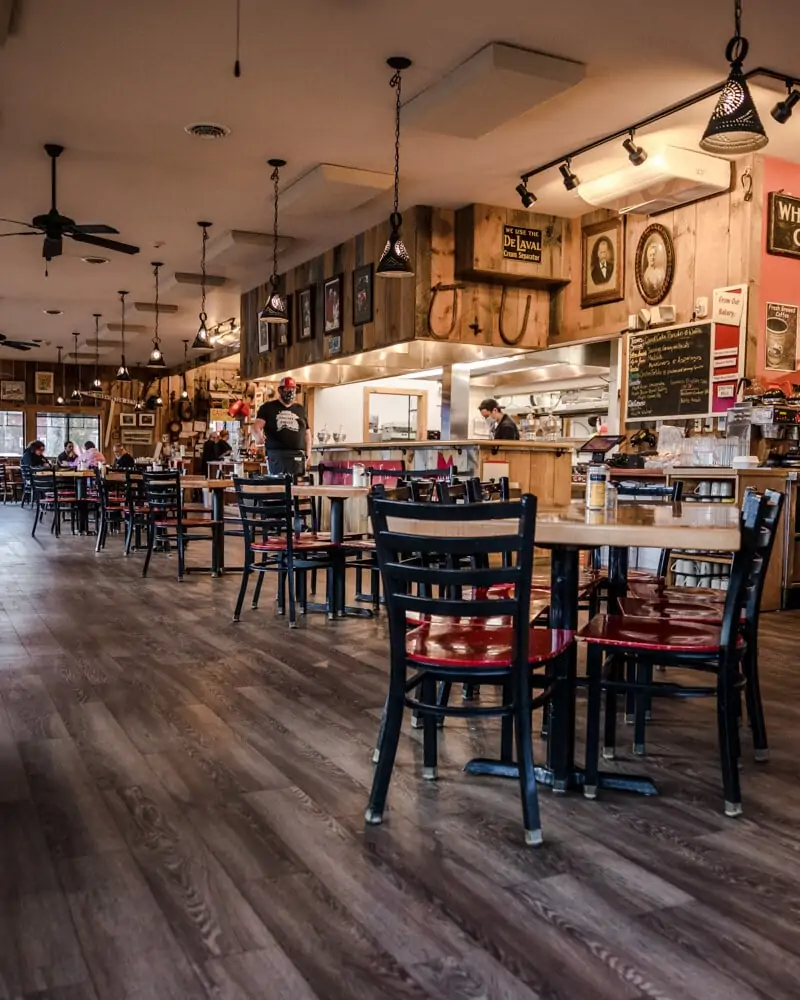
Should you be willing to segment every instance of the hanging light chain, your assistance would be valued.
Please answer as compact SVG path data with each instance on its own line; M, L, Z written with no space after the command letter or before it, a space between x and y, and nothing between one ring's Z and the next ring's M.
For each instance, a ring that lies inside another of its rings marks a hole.
M125 352L125 297L128 292L120 292L121 308L121 350L123 362L124 364Z
M271 283L275 289L278 285L278 247L279 225L279 168L276 164L270 177L274 187L274 205L273 228L273 265L271 279Z
M154 341L155 347L160 349L159 324L159 271L162 263L153 263L153 271L155 279L155 304Z
M742 3L742 0L735 0L735 38L741 38Z
M398 68L390 80L390 86L396 90L395 142L394 171L394 205L393 210L394 214L398 214L399 200L399 180L400 158L400 133L401 99L402 71Z
M201 315L204 319L206 315L206 247L208 239L207 225L202 225L202 241L201 264Z

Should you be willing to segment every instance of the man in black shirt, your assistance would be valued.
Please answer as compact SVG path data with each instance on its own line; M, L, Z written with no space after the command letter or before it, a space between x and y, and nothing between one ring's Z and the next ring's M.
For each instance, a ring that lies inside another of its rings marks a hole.
M134 469L136 467L134 458L127 450L124 444L120 443L115 443L113 447L114 457L113 467L115 470Z
M256 439L260 441L265 440L268 467L271 475L289 475L302 474L310 461L312 438L307 416L304 408L295 402L297 387L293 378L285 377L279 385L277 397L263 404L259 409L253 426Z
M481 415L487 420L492 419L494 423L493 436L495 440L520 440L519 429L513 419L503 412L497 400L493 398L487 398L480 403L479 408Z

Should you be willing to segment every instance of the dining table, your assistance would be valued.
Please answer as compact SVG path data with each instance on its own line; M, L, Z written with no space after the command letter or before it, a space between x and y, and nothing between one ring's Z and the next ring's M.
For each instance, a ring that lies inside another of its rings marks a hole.
M88 506L85 502L87 495L87 481L94 481L96 474L95 469L56 468L56 473L59 480L66 479L74 482L76 499L79 501L77 505L77 525L79 534L84 535L89 534L89 513Z
M730 554L741 548L740 511L735 505L671 503L646 504L621 500L616 508L589 510L581 500L559 507L539 507L536 518L535 546L551 551L550 628L577 631L579 598L579 558L582 551L608 547L609 613L626 593L629 549L638 547L709 552ZM583 787L584 771L575 761L577 674L577 644L573 643L567 655L560 658L548 729L548 754L546 764L536 768L537 780L559 793ZM411 534L457 537L474 537L499 534L518 532L518 520L477 522L458 521L457 505L451 522L399 519L389 519L389 528ZM658 788L649 777L603 770L598 778L600 787L657 796ZM518 778L516 763L477 757L464 766L469 774Z

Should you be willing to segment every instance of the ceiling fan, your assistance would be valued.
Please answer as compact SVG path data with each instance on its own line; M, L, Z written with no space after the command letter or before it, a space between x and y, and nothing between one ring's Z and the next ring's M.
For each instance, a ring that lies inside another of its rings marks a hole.
M59 213L57 206L57 160L65 150L63 146L47 143L44 148L51 161L51 207L48 213L35 216L30 223L7 219L0 219L0 221L26 227L22 232L2 233L0 237L40 235L44 236L42 255L48 262L63 253L63 237L70 237L74 241L128 254L139 254L139 247L113 240L106 239L94 234L117 234L119 230L104 224L78 224L72 219Z
M29 351L42 345L42 341L38 340L26 341L9 339L6 334L0 334L0 348L10 348L22 351Z

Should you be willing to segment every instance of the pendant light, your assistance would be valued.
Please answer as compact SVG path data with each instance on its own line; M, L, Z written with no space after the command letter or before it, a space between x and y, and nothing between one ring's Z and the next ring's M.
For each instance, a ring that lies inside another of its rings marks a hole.
M166 366L161 346L159 334L159 271L161 266L163 266L163 262L152 262L153 271L155 280L155 314L153 346L147 365L151 369L164 369Z
M102 382L99 376L99 321L102 315L103 314L93 314L95 322L95 342L96 346L95 351L95 366L94 379L92 383L92 388L95 390L102 390Z
M63 348L59 346L57 347L58 357L58 364L61 369L61 390L59 394L56 398L56 405L65 405L65 397L66 393L65 388L65 368L62 354Z
M202 229L201 270L201 309L199 315L199 324L197 333L191 346L193 350L207 350L210 345L210 339L207 327L206 300L206 246L208 239L208 229L213 223L201 221L196 224Z
M186 378L186 371L188 364L188 346L189 342L186 338L183 342L184 344L184 369L182 373L182 389L180 395L181 400L189 400L189 395Z
M71 394L71 401L80 401L82 394L82 389L80 371L80 365L78 357L78 343L80 334L77 332L73 332L74 346L73 356L75 360L76 370L76 385Z
M127 291L119 291L121 306L121 362L115 377L116 381L128 383L132 382L131 376L126 364L125 355L125 296L130 293Z
M749 41L741 35L742 0L735 0L734 8L735 22L735 34L726 47L726 58L730 64L729 74L699 145L706 152L727 155L737 155L760 150L769 143L741 66L748 53Z
M161 384L161 377L159 377L158 383L158 387L157 396L154 404L158 407L163 407L163 400Z
M414 274L409 255L401 236L402 217L399 211L399 164L400 142L401 88L401 75L403 70L411 67L411 60L405 57L390 57L387 61L388 66L395 71L390 81L390 86L396 90L394 181L394 200L393 211L390 217L390 235L375 272L384 277L410 277Z
M286 165L286 161L281 159L269 159L268 164L274 168L270 177L273 182L274 190L273 247L273 266L270 281L270 289L266 303L259 313L259 318L270 324L288 324L288 314L286 298L279 291L280 280L278 273L278 237L279 201L279 174L280 168Z

